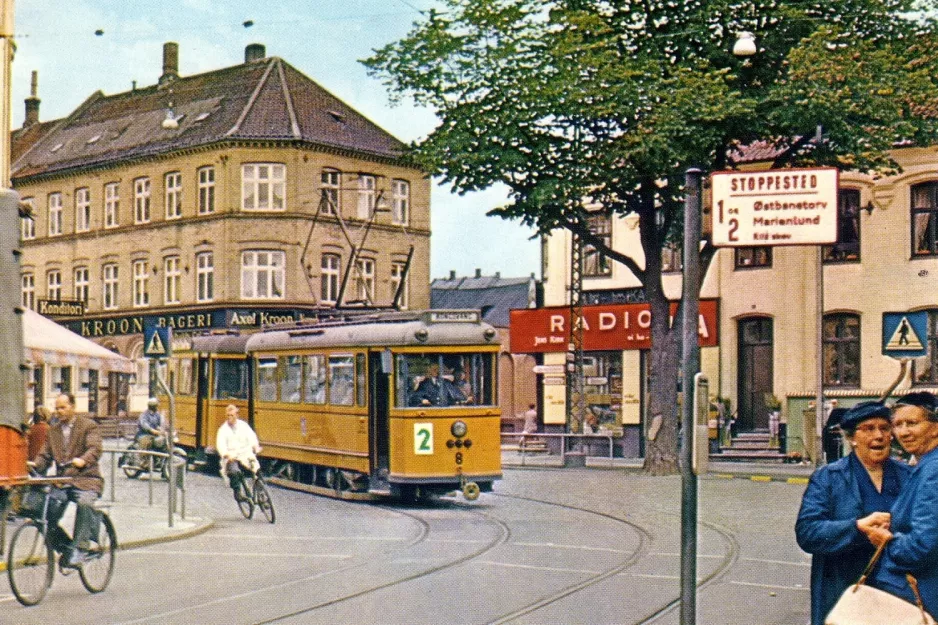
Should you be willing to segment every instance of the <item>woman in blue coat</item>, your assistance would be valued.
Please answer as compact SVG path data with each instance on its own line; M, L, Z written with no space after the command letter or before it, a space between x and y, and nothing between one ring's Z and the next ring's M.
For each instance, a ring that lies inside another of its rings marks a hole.
M813 474L804 495L795 528L798 544L805 551L812 554L811 581L811 625L823 625L824 619L845 589L857 581L876 550L867 535L876 527L888 527L890 520L889 512L908 477L909 467L890 458L891 440L890 410L880 402L862 402L846 411L840 426L852 450L849 455L819 469Z
M872 530L871 540L878 544L889 540L872 578L872 585L914 603L915 597L905 576L909 572L917 579L920 593L926 610L933 616L938 615L938 450L938 399L930 393L918 392L907 395L895 403L892 419L894 434L906 451L915 456L917 460L907 484L893 507L890 527Z

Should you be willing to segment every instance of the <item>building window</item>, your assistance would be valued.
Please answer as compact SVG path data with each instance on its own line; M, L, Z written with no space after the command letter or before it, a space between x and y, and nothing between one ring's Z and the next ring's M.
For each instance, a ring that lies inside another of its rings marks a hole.
M20 201L27 207L30 214L30 216L21 217L21 238L24 240L30 240L36 238L36 232L33 208L33 198L25 198Z
M391 278L392 298L395 296L400 288L401 292L400 297L397 302L398 308L402 310L409 308L409 286L406 274L406 263L402 262L394 262L391 266ZM403 280L403 288L400 287Z
M247 251L242 254L241 293L243 299L284 299L284 283L285 253L281 251Z
M172 172L165 175L164 183L165 187L165 209L166 219L176 219L182 217L182 176L180 172Z
M139 178L134 180L134 221L138 224L148 223L151 218L151 185L149 177Z
M104 310L112 310L118 308L118 265L113 263L103 265L103 295L102 302Z
M177 256L172 256L164 259L164 304L180 304L181 269L180 264L180 258Z
M90 229L91 215L91 210L90 189L86 187L75 189L75 223L76 232L85 232Z
M840 189L838 193L838 234L837 241L833 246L823 246L823 262L858 262L860 258L860 191L856 189Z
M912 379L914 384L933 386L938 385L938 339L938 310L928 310L928 315L926 340L925 345L927 352L925 356L917 358L912 361Z
M21 281L21 303L24 308L35 309L35 280L34 275L30 273L22 274Z
M214 213L215 209L215 169L211 166L203 167L198 170L198 214L202 215Z
M149 271L146 260L135 260L132 265L132 281L133 307L143 307L149 305Z
M860 315L844 313L824 315L823 330L824 386L841 387L860 387Z
M766 268L772 266L772 249L769 247L740 247L734 249L735 257L735 269L754 268Z
M242 210L285 210L285 166L281 164L265 163L257 163L242 165Z
M57 236L62 234L62 197L61 193L53 193L48 195L48 215L49 219L48 226L48 236Z
M375 198L376 180L375 176L366 174L360 174L358 182L359 189L357 215L359 219L368 219L373 215L375 204Z
M680 244L672 243L666 243L662 249L662 272L669 273L681 272L683 267L682 263L683 249Z
M76 267L73 275L74 293L74 298L87 304L89 297L89 269L86 267Z
M938 182L930 182L912 186L911 191L912 256L938 255Z
M404 180L392 180L392 222L396 224L407 225L409 222L410 190L409 183Z
M592 245L586 244L583 248L583 277L599 277L612 275L611 264L608 258ZM611 248L612 237L611 230L611 219L609 215L602 213L592 214L587 217L587 225L591 233L603 241L604 245Z
M111 228L119 226L119 183L108 183L104 188L104 194L105 198L104 205L104 222L105 228Z
M204 252L196 255L197 292L196 297L198 302L206 302L213 301L214 297L214 261L212 252Z
M62 283L61 278L61 272L58 270L52 270L47 273L47 292L46 290L47 299L52 300L61 300L61 287Z
M339 255L333 254L323 254L321 258L321 288L320 301L324 304L335 304L337 301L340 281L341 263Z
M357 271L356 274L356 289L357 299L366 303L374 303L375 263L374 259L359 258L356 262Z
M321 174L322 205L320 211L321 214L328 215L337 215L340 211L340 191L341 173L337 170L324 169Z

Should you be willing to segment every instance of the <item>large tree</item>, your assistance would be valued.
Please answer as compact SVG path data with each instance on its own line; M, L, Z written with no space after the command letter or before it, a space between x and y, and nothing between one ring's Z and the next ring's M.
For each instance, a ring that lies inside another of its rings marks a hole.
M611 260L624 264L642 283L652 311L650 414L663 416L662 428L647 447L646 470L656 474L677 471L677 380L681 325L668 326L668 305L662 285L661 249L681 241L684 171L692 165L710 171L733 168L741 147L760 142L774 158L773 167L830 165L865 171L888 172L896 168L888 152L898 142L935 143L938 55L935 0L688 0L446 0L443 10L426 12L406 38L379 49L364 64L385 81L393 99L408 97L435 110L440 123L430 135L411 146L413 158L461 192L479 190L501 182L510 189L510 203L490 212L548 233L565 227ZM615 215L638 215L641 250L612 249L588 230L586 206ZM746 59L733 56L732 46L741 31L755 34L758 53ZM707 242L700 251L704 273L715 251ZM824 129L820 142L814 137L818 125Z

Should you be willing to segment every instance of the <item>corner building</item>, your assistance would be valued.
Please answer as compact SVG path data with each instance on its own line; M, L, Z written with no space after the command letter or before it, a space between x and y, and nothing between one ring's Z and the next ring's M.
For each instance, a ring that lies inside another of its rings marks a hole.
M80 406L101 387L112 387L100 414L142 410L151 385L142 336L143 325L156 323L183 333L225 328L252 329L267 323L296 319L336 305L389 306L396 300L401 308L426 308L429 304L430 181L424 172L402 159L403 144L280 58L267 56L262 44L247 45L243 64L193 76L179 76L177 44L164 44L163 71L158 84L113 95L95 92L66 118L40 123L35 73L23 128L13 132L12 184L34 216L22 220L22 305L46 313L73 330L137 361L137 375L94 382L80 366L34 371L34 387L76 392Z

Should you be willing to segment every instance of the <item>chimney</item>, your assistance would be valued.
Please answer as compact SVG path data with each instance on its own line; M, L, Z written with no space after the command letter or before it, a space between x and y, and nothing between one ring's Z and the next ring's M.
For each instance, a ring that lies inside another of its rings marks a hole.
M480 268L476 268L475 271L475 278L481 278L481 270Z
M456 278L456 271L454 270L450 270L449 276L449 280L455 280Z
M163 48L163 73L160 77L158 82L159 86L164 86L178 78L178 43L174 42L165 42Z
M500 271L496 271L494 276L496 280L499 279L500 279Z
M254 43L246 45L245 52L245 63L248 63L266 58L266 52L264 44Z
M33 70L31 76L31 89L30 96L25 99L25 116L23 124L24 128L29 127L39 122L39 110L40 100L37 95L38 87L38 72Z

